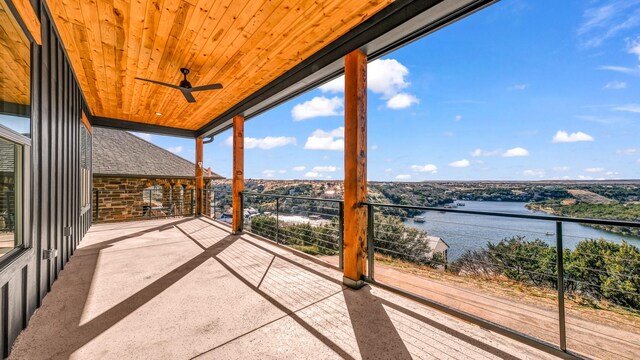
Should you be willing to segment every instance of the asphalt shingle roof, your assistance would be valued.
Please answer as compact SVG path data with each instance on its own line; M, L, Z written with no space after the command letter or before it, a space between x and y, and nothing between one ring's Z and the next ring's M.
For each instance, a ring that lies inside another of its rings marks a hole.
M195 164L169 151L125 131L105 128L94 127L92 140L93 144L93 162L92 167L94 175L113 175L137 177L180 178L195 177ZM212 173L210 178L222 178L219 174ZM205 170L205 178L209 177Z

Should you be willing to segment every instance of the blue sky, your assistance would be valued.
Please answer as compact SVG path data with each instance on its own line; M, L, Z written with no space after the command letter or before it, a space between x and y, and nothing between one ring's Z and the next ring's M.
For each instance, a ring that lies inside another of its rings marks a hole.
M593 1L505 0L369 64L368 127L368 180L423 181L428 180L640 179L640 0ZM343 102L342 82L338 79L246 122L245 177L279 179L343 179L344 155L342 150ZM213 143L205 146L205 165L224 176L231 177L231 132L218 135ZM190 160L194 157L194 141L153 135L151 141Z

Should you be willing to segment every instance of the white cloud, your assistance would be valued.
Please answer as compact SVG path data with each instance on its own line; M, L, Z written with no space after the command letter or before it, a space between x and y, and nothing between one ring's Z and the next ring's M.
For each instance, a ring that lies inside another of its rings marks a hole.
M454 117L454 121L457 122L461 121L463 117L461 115L457 115Z
M465 168L470 166L470 161L466 159L462 159L462 160L452 162L448 164L450 167L459 168Z
M553 143L566 143L575 142L594 141L594 138L592 136L580 131L569 134L569 133L565 131L559 130L554 136L552 140Z
M627 86L626 82L616 81L609 81L604 87L604 89L610 89L614 90L625 89Z
M320 176L320 174L316 172L307 172L306 174L305 172L305 177L310 178L316 178Z
M577 178L579 180L593 180L593 177L591 176L578 175Z
M178 154L182 152L183 151L183 147L181 146L177 146L173 147L170 147L165 150L167 150L175 154Z
M517 147L515 148L509 149L502 154L503 157L522 157L529 156L529 151L526 149L521 147Z
M307 168L304 166L296 166L291 169L294 171L299 171L297 172L303 171Z
M604 173L606 174L604 175L611 177L611 176L615 176L619 175L619 172L612 171L608 171Z
M523 171L523 175L527 177L543 178L545 175L545 171L542 169L528 169Z
M552 170L558 172L565 172L570 170L571 169L567 166L556 166L552 167Z
M387 100L387 106L392 109L403 109L420 102L415 96L401 91L411 85L407 79L409 73L409 69L395 59L379 59L368 64L367 79L367 87L369 91L380 95L383 99ZM337 78L319 87L320 90L325 93L340 93L344 92L344 75Z
M509 90L514 91L520 91L524 90L529 86L526 84L516 84L514 85L509 87Z
M627 122L628 121L624 118L613 116L604 116L582 115L576 115L575 117L578 119L591 122L608 125L608 124L612 124L621 123Z
M278 173L283 174L284 174L288 171L284 170L279 170Z
M335 166L316 166L312 168L313 173L314 172L319 172L317 173L324 172L333 172L337 171L337 167Z
M382 59L371 62L368 66L367 77L368 90L369 88L373 93L383 94L387 97L391 97L410 85L410 84L406 79L410 71L403 65L395 59Z
M433 164L427 164L425 165L411 165L411 169L414 171L418 172L422 172L437 173L437 166Z
M320 86L319 89L324 93L340 93L344 92L345 81L344 76L345 75L342 75L332 80L325 84Z
M388 108L395 109L402 109L410 107L411 105L419 103L419 100L413 95L405 93L398 93L389 99L386 104Z
M262 173L265 177L269 177L267 178L273 177L276 172L276 170L266 169L268 170L264 170Z
M640 154L640 148L630 148L626 149L623 149L617 150L617 154L622 155L631 155Z
M581 39L582 46L586 48L592 48L600 46L607 40L615 36L621 32L636 27L640 24L640 12L631 8L639 3L636 1L626 1L612 0L598 6L588 8L583 15L584 19L582 25L578 28L577 32Z
M640 66L638 67L633 68L629 67L615 66L605 65L607 66L600 66L599 69L602 70L607 70L621 73L631 75L640 76Z
M379 149L377 148L379 148L377 144L375 144L371 146L371 150L372 150L374 151Z
M383 171L386 173L390 173L394 170L391 168L387 168Z
M501 151L500 149L490 150L485 150L478 148L473 151L469 154L473 157L489 157L498 155Z
M613 108L614 111L629 112L636 113L640 113L640 104L629 104L625 105L619 106Z
M600 173L605 171L605 169L601 167L589 167L591 168L587 168L583 171L587 172L592 173Z
M340 151L344 149L344 127L340 127L335 129L328 132L320 129L314 131L311 135L307 140L304 147L305 149L314 150L329 150Z
M640 37L638 37L635 39L628 40L628 47L627 49L629 53L634 55L638 57L639 61L640 59Z
M407 174L401 174L394 177L398 180L407 180L411 179L411 175Z
M257 148L267 150L279 147L290 145L295 145L298 143L294 137L283 137L285 136L276 137L268 136L264 138L259 138L245 137L244 141L244 145L245 149L252 149ZM233 139L230 135L225 141L226 146L233 146Z
M296 138L292 137L278 136L268 136L261 139L248 137L244 139L244 145L245 149L254 149L256 148L266 150L289 145L296 145Z
M153 135L152 134L136 132L129 132L132 134L136 136L149 142L151 142L153 137Z
M338 97L329 98L322 96L311 99L301 104L298 104L294 106L291 112L294 121L299 121L316 117L338 116L343 114L344 100Z

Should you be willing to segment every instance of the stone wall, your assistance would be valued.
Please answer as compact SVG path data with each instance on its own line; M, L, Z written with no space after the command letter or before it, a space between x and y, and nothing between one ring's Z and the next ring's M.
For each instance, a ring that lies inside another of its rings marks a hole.
M117 221L122 220L152 218L172 216L187 216L193 214L195 203L195 179L174 179L111 177L94 176L93 181L92 204L93 217L94 221ZM146 189L156 186L158 189L150 192ZM210 183L205 180L205 187Z

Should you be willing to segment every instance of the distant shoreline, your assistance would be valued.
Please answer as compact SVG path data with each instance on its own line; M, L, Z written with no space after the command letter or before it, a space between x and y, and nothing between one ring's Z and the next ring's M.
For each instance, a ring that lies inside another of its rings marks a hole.
M624 185L635 184L640 185L640 179L620 179L612 180L609 179L605 180L424 180L420 181L372 180L366 182L376 184L392 183L397 184L478 184L545 184L579 184L583 185L594 184L599 184ZM245 181L264 181L295 182L322 183L343 183L345 180L327 179L280 179L246 178ZM214 182L230 182L231 179L224 179L214 180Z

